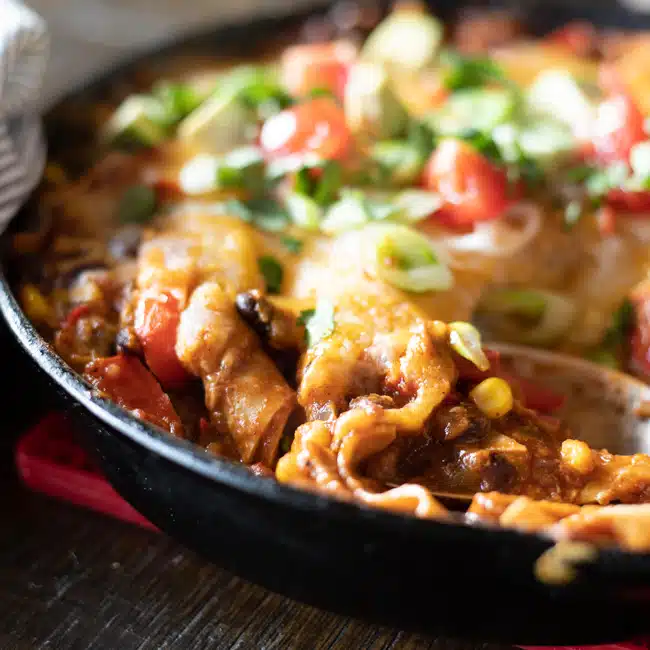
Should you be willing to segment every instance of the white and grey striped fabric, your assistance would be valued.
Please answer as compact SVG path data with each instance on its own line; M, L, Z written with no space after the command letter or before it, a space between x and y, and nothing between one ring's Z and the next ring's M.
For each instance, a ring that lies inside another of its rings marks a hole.
M37 105L46 67L49 50L49 39L45 23L36 13L14 0L0 0L0 231L4 229L42 175L45 158L45 151Z

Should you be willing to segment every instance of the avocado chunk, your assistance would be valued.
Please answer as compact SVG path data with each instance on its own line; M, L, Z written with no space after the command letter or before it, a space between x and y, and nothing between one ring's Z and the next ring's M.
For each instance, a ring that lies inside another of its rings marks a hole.
M159 102L154 98L144 95L133 95L126 99L118 108L103 128L103 137L106 141L114 144L135 145L150 147L160 144L168 135L164 112Z
M344 107L347 123L351 130L356 133L364 133L379 139L387 139L401 135L406 129L408 122L408 113L394 92L385 69L381 65L370 63L360 62L351 67L345 90Z
M414 72L421 70L435 61L443 35L442 24L433 16L418 7L406 6L401 8L397 8L374 29L367 39L361 53L362 59L391 66Z
M229 93L225 95L217 93L206 101L180 122L177 133L179 138L202 149L217 153L223 153L233 148L247 143L250 136L250 128L255 122L254 112L241 101L237 93Z

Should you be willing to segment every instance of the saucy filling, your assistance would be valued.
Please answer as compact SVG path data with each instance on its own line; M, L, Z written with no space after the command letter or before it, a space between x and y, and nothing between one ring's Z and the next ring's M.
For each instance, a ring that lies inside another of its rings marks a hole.
M447 518L449 501L469 503L468 518L644 550L650 549L650 526L639 525L650 516L650 499L650 457L618 456L579 441L552 415L564 398L508 374L479 336L562 350L641 375L650 370L647 270L650 204L650 140L646 132L647 82L635 72L650 56L646 35L604 36L588 25L569 25L541 40L531 40L513 18L499 12L472 15L447 28L416 3L400 3L386 17L359 9L345 31L329 22L308 25L309 42L289 46L269 61L216 69L204 62L131 95L113 107L99 106L95 160L80 174L53 159L40 192L36 227L14 237L21 268L19 297L26 312L60 355L101 393L144 420L282 482L421 517Z

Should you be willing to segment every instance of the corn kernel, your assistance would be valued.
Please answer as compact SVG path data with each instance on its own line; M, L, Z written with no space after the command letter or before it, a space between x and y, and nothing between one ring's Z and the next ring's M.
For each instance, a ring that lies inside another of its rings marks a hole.
M294 453L289 453L279 458L276 468L276 477L279 482L288 483L300 476L301 473L296 464L296 457Z
M48 301L38 288L32 284L25 284L21 290L21 303L29 319L38 323L48 323L51 318L51 310Z
M499 418L507 414L513 408L513 396L512 391L509 385L504 379L497 377L491 377L486 379L473 388L470 393L470 397L481 411L490 418L494 419Z
M567 465L580 474L586 475L592 472L595 466L593 458L592 451L587 444L581 441L572 439L568 439L563 441L561 448L561 459L563 463Z

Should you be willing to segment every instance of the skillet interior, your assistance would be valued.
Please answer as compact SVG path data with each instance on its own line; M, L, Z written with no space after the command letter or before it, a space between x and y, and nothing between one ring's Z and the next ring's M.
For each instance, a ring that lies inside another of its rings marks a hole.
M108 402L92 396L86 384L62 362L30 325L10 291L10 269L5 268L0 283L0 307L13 332L34 360L65 392L87 425L83 431L90 447L96 450L106 474L120 492L158 526L187 545L246 578L303 601L370 620L456 636L524 643L589 643L616 640L650 630L647 612L650 594L650 557L604 549L595 563L584 567L576 581L565 587L548 587L536 582L532 570L535 559L550 545L545 539L509 531L423 521L329 500L253 476L249 471L144 424ZM182 51L203 48L236 55L244 43L269 43L269 36L300 21L276 19L236 28L227 28L192 40ZM90 134L77 124L60 121L61 112L54 110L49 123L53 152L64 145L69 151ZM112 75L76 97L78 112L86 102L109 96L133 73ZM147 59L152 66L164 66L165 56Z

